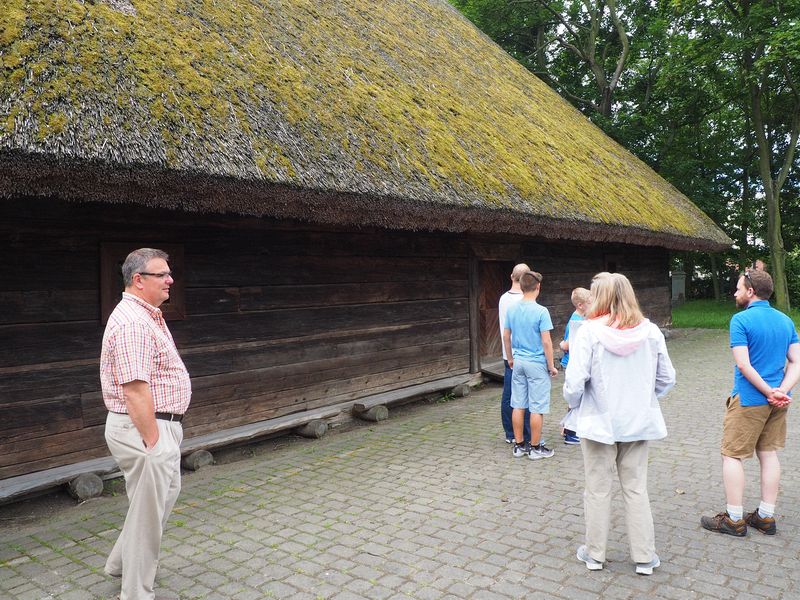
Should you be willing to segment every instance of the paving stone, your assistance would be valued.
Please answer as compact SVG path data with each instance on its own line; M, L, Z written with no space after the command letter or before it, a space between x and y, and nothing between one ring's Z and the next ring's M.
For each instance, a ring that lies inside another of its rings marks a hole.
M583 540L583 477L581 449L554 444L556 455L547 461L514 460L502 438L498 415L500 386L489 385L465 398L443 403L419 403L392 409L392 419L377 426L357 424L316 441L288 437L268 451L185 475L182 492L165 533L157 585L186 599L227 600L338 598L344 600L546 598L666 599L739 598L743 600L800 597L800 575L794 567L800 552L800 509L790 501L800 493L800 473L785 468L778 505L779 535L737 539L708 533L699 526L699 516L718 512L724 504L718 455L724 398L731 383L732 362L725 332L690 331L674 336L668 343L680 382L662 404L671 438L651 444L649 482L661 567L650 577L636 577L629 556L620 493L615 486L606 570L591 574L574 558L574 550ZM120 582L102 575L103 562L122 525L127 505L125 496L100 498L37 521L9 524L0 509L0 599L113 598ZM553 383L552 412L545 419L544 436L555 441L563 402L558 396L563 374ZM781 460L789 466L800 459L800 436L794 411L789 411L789 438ZM748 510L758 504L758 461L745 461Z

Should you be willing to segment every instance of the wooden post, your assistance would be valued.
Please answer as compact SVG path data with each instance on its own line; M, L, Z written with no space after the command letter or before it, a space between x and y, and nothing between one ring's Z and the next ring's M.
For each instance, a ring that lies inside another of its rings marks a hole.
M328 429L327 423L321 419L315 419L310 421L302 426L297 428L296 432L303 437L317 439L324 436Z
M471 392L471 387L466 384L461 384L452 388L451 393L453 397L464 397L468 396Z
M378 405L368 408L362 404L354 404L352 408L352 414L360 419L368 421L376 422L388 419L388 408L384 405Z
M480 338L479 331L480 325L479 308L478 304L480 291L479 284L479 268L478 259L475 254L474 251L470 250L468 274L469 298L468 296L469 312L470 359L470 373L476 373L480 371Z
M82 473L68 483L68 490L71 496L82 501L95 497L99 497L103 491L103 482L101 478L94 473Z
M192 471L196 471L205 466L213 464L213 455L206 450L197 450L183 457L180 464L186 469Z

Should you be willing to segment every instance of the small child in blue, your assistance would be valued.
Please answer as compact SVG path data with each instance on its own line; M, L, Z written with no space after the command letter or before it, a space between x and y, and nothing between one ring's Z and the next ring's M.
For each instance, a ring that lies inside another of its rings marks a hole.
M590 296L590 291L585 288L579 287L573 290L571 294L571 301L575 309L569 320L565 329L564 338L560 343L560 348L564 353L560 363L562 368L566 369L569 359L569 350L570 324L576 321L583 321L589 306ZM580 439L573 430L565 428L563 430L564 443L570 445L575 445L580 444ZM577 327L572 328L577 330Z
M513 409L512 420L515 440L512 453L514 457L528 456L532 460L554 456L554 452L541 442L543 415L549 413L550 403L551 378L557 374L553 360L553 350L550 332L553 328L549 311L537 303L542 275L531 270L520 277L520 287L523 293L522 300L509 309L503 334L503 340L513 373L511 403ZM526 408L530 413L531 442L527 445L523 440L523 425Z

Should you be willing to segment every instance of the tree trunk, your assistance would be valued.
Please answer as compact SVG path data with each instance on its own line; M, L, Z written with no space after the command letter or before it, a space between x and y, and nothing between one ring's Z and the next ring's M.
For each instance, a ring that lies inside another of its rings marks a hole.
M768 241L770 249L771 266L774 290L775 307L787 313L790 309L790 304L785 266L786 253L781 231L780 200L780 192L772 184L766 195L768 214Z
M767 239L770 249L772 277L774 284L774 296L776 308L785 312L790 309L785 267L786 253L781 233L780 190L792 164L794 149L791 145L797 143L797 133L800 126L800 106L796 109L792 127L790 147L787 151L784 164L778 177L773 180L772 169L772 150L766 130L764 116L762 112L762 88L751 82L750 87L751 112L758 151L758 163L763 185L768 218ZM752 66L752 59L747 56L746 66Z
M750 180L750 167L746 166L743 170L742 175L742 185L741 214L740 230L739 251L739 262L740 270L744 270L748 265L750 261L748 255L749 239L748 241L749 225L749 215L751 195Z
M605 117L610 117L612 113L612 93L613 91L610 86L606 86L601 89L601 100L599 106L599 112Z
M715 301L719 302L721 298L720 284L720 280L718 271L717 256L715 253L710 253L710 267L711 271L713 292Z

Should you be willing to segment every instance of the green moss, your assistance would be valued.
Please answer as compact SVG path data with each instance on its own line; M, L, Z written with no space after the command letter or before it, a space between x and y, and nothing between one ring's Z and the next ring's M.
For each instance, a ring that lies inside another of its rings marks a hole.
M7 46L19 39L26 17L26 13L24 9L21 5L16 5L5 6L0 14L0 47Z
M38 133L38 137L40 140L44 140L52 136L56 136L62 133L67 123L67 118L64 114L58 113L49 113L44 122L40 126Z
M12 111L22 111L37 123L40 143L82 126L80 106L120 111L118 118L101 122L127 132L159 132L168 167L183 168L188 157L200 164L217 164L243 132L249 139L255 168L267 179L300 184L309 167L336 164L325 183L335 184L340 171L354 171L366 182L396 182L398 186L424 183L433 194L446 193L448 198L508 207L528 203L531 213L691 235L707 236L711 223L664 181L603 134L561 98L495 46L445 3L426 0L340 0L323 4L308 0L216 2L209 0L133 0L136 16L121 14L104 2L86 3L76 0L5 0L0 20L0 94L13 97ZM77 110L60 112L66 103Z

